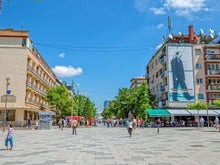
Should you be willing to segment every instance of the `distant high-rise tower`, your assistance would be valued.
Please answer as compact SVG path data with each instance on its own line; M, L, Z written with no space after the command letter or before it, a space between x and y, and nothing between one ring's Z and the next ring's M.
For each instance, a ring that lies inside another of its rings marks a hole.
M104 109L109 106L110 102L111 101L105 100L104 103Z

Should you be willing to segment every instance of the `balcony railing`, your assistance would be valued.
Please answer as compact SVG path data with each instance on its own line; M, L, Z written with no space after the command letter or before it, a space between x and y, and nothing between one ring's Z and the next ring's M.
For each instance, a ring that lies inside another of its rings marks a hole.
M44 95L48 95L46 93L38 88L34 85L28 81L27 80L27 85L31 87Z
M164 85L160 87L160 90L163 91L167 91L167 87L168 86Z
M220 75L220 70L212 70L208 69L207 72L208 75Z
M29 69L35 74L44 82L50 87L52 86L41 76L30 66L28 64L28 69Z
M220 85L209 85L208 88L208 90L219 90L220 92Z
M160 57L160 62L163 63L164 61L164 57L162 57L161 59Z
M161 73L161 77L167 76L166 71L164 71Z
M47 109L52 109L50 107L45 105L42 103L37 102L28 98L26 98L26 102L30 103L43 107Z
M220 55L218 54L219 55L214 54L216 55L212 54L214 55L208 55L204 56L206 57L206 60L220 60Z

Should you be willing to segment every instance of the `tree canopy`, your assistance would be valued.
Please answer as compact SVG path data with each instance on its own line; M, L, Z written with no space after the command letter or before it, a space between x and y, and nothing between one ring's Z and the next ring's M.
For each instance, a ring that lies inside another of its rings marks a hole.
M115 100L111 101L109 107L105 108L102 114L102 115L105 119L110 118L113 116L114 116L117 118L124 118L128 117L129 110L130 111L131 111L135 117L146 119L146 115L147 115L146 109L151 109L149 97L148 87L146 83L142 83L140 86L136 86L132 88L125 88L119 89L118 94L115 98Z
M60 86L53 87L47 90L47 97L46 101L50 103L50 105L54 107L55 108L56 116L59 118L63 118L66 116L70 116L71 114L72 106L72 102L70 93L67 90L66 86L64 85ZM78 115L81 116L89 118L92 117L94 118L96 114L96 110L95 105L93 102L91 102L89 98L85 96L81 95L75 95L73 98L73 116L76 116L77 114L77 106L78 108Z

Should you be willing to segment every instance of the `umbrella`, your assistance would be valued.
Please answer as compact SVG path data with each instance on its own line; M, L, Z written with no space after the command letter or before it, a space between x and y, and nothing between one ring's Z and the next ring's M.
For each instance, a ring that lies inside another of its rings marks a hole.
M95 119L91 117L88 119L92 120Z
M72 119L81 119L83 117L79 116L72 116ZM71 116L67 116L69 117L66 117L66 119L71 119Z

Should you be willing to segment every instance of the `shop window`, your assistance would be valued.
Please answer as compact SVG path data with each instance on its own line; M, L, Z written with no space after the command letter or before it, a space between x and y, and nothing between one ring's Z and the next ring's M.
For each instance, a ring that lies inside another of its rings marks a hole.
M15 121L15 110L7 110L6 113L6 120L9 121Z

